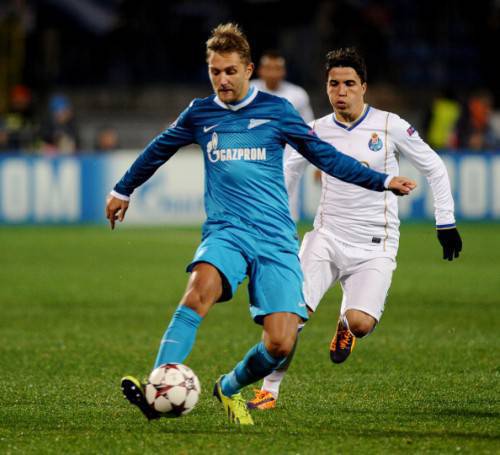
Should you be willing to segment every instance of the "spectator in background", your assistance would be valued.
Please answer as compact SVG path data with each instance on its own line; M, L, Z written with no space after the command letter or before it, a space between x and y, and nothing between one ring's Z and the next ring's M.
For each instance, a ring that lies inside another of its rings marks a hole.
M260 59L257 71L259 78L251 81L252 85L261 91L285 98L292 104L306 122L314 121L314 116L309 97L306 91L301 87L285 80L286 74L286 62L284 56L276 51L269 50L263 53ZM292 218L296 221L300 218L300 204L298 194L291 196L289 202ZM290 151L287 147L284 152L283 162L287 160Z
M4 121L5 134L7 135L7 148L11 151L16 151L20 150L25 151L30 150L34 144L34 137L35 125L31 90L24 85L18 84L13 87L9 94L9 108Z
M284 57L279 53L275 51L267 51L261 56L257 72L259 79L251 81L253 85L261 91L285 98L294 106L306 122L312 121L314 116L309 97L306 91L301 87L285 80L286 74L286 62Z
M66 96L57 93L50 98L47 120L42 126L40 134L42 143L42 152L49 155L62 154L72 154L76 152L79 146L79 137L78 130L74 115L74 110L72 104Z
M490 151L500 148L500 141L491 125L491 120L493 112L493 97L487 90L479 90L471 95L468 99L458 122L455 137L455 146L458 148L476 151Z
M436 150L447 148L451 146L454 138L454 134L461 111L461 104L450 91L445 91L433 100L424 122L424 129L426 132L427 141L431 147Z
M108 152L115 151L120 147L119 140L118 132L115 127L107 125L109 126L104 126L99 129L96 136L95 141L94 147L95 151L100 153L104 152Z

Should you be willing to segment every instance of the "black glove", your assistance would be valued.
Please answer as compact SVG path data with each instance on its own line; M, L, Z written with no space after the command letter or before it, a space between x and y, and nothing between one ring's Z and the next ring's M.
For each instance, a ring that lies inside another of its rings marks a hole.
M462 241L458 231L456 228L452 228L448 229L437 229L437 236L440 243L443 248L443 259L451 261L455 258L459 258L459 254L462 249Z

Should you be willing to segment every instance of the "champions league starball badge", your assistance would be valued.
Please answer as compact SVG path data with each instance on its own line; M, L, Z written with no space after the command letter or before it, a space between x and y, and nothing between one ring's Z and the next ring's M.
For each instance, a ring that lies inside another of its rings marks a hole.
M377 134L378 133L372 133L371 137L368 143L368 145L369 149L375 152L380 150L383 146L382 140L381 140Z

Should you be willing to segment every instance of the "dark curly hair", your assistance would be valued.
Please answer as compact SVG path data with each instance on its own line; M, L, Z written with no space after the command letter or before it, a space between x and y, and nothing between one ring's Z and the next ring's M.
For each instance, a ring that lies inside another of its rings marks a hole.
M354 69L358 75L362 83L367 82L367 71L364 59L355 47L348 47L346 48L341 48L333 50L327 53L325 67L327 79L331 69L337 67L350 67Z

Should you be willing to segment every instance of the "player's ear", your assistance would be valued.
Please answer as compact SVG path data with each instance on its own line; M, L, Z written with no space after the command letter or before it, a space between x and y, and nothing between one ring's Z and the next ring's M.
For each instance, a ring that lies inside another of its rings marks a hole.
M254 63L250 62L248 64L246 68L246 78L248 81L251 77L254 71L255 67Z
M365 81L362 85L362 92L363 96L365 95L367 88L367 84Z

